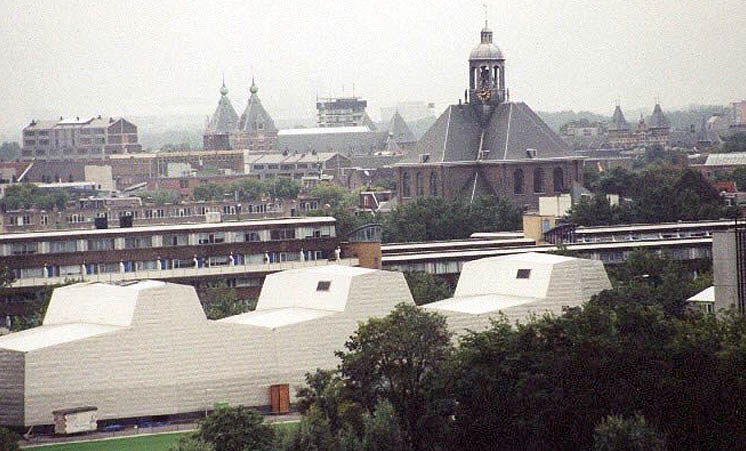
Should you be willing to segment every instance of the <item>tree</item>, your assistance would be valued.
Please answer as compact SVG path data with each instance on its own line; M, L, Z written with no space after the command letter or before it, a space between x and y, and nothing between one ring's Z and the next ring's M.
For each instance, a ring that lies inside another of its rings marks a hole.
M226 186L219 184L210 182L206 184L202 184L194 188L192 195L193 199L197 201L218 201L223 199L225 195L226 191Z
M195 435L187 435L179 438L178 443L174 446L170 447L169 451L216 451L213 445L201 439Z
M238 198L242 201L257 201L262 199L267 196L269 190L267 184L260 180L252 178L248 178L235 182L230 189L238 194Z
M422 272L406 272L405 277L416 305L421 305L452 297L454 290L448 283L428 273Z
M654 429L649 426L643 415L637 414L634 417L626 418L619 416L607 416L603 421L598 424L594 430L594 440L593 451L661 451L665 450L665 442Z
M405 441L413 450L424 449L426 444L442 432L441 419L429 408L436 404L430 402L433 396L434 378L445 364L451 351L450 337L444 317L436 313L427 312L413 305L400 304L385 318L372 318L361 325L345 344L345 351L336 352L341 360L340 373L351 398L373 413L381 400L386 398L392 405L400 421Z
M378 404L373 414L368 416L365 425L365 431L362 442L362 449L365 451L407 451L411 449L405 441L396 412L392 404L386 400L381 400Z
M281 199L293 199L297 198L299 193L300 193L301 187L300 183L288 178L275 178L269 185L270 192L274 198Z
M16 142L3 142L0 146L0 161L4 161L15 160L21 157L21 149L20 145Z
M6 428L0 427L0 449L7 451L17 451L21 449L18 444L18 440L21 438L16 433Z
M20 315L15 315L11 316L11 331L15 332L41 326L54 289L62 285L46 286L37 290L33 295L32 299L27 301L24 305L24 313Z
M214 446L216 450L227 451L262 450L271 450L274 442L274 430L268 425L264 424L262 415L255 411L243 406L231 407L218 408L199 423L198 438Z
M729 137L725 138L722 148L722 151L727 153L734 152L746 152L746 132L739 132Z
M205 289L200 292L200 299L208 319L215 320L251 311L256 308L257 299L239 299L235 288L227 286L223 281L216 285Z
M339 444L337 439L330 429L328 421L323 414L316 406L312 406L305 414L301 420L300 425L295 431L289 432L283 440L282 447L282 451L338 451Z
M58 189L42 189L35 185L26 183L8 185L5 191L5 195L1 203L9 210L37 208L51 210L55 208L59 210L64 210L71 197L65 191Z
M177 203L180 198L179 192L174 190L158 190L154 191L143 191L135 193L135 196L140 197L145 204L163 205Z

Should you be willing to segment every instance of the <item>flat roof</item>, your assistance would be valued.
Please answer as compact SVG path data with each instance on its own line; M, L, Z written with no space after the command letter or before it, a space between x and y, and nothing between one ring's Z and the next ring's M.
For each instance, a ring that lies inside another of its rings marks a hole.
M97 324L75 323L64 324L44 325L0 337L0 348L5 349L22 352L27 352L95 336L124 329L123 327Z
M488 295L455 297L432 303L423 305L426 309L449 311L464 313L475 315L497 312L503 309L540 301L543 299L513 296L501 294L486 294Z
M238 324L249 325L274 329L280 327L329 316L338 312L334 311L315 309L292 307L286 308L272 309L250 312L221 319L219 322Z
M382 263L388 263L444 259L494 256L530 252L547 252L559 250L555 245L536 245L535 246L489 249L482 249L448 252L442 252L415 254L391 255L382 257ZM712 244L712 237L698 237L696 238L685 238L666 240L632 241L604 243L587 243L569 244L565 246L566 250L573 251L588 251L608 249L620 249L669 246L675 245Z
M62 238L74 238L126 233L173 232L187 230L208 230L240 228L250 226L275 226L300 225L322 223L333 223L337 220L332 217L321 216L317 217L304 217L277 219L269 219L228 222L169 225L148 226L125 228L78 230L74 229L61 231L50 231L4 234L0 236L0 242L27 239Z
M382 252L402 250L426 249L446 247L450 246L455 247L467 247L473 245L495 246L515 244L534 244L535 240L527 238L508 238L506 239L479 239L448 241L424 242L382 244L381 247Z
M612 226L588 227L576 227L575 234L598 234L603 233L626 232L648 230L688 229L693 229L707 227L730 226L734 224L734 220L715 220L711 221L683 222L653 224L636 224Z
M358 133L375 133L367 127L363 126L352 126L350 127L325 127L305 128L283 129L278 131L278 136L305 135L341 134Z

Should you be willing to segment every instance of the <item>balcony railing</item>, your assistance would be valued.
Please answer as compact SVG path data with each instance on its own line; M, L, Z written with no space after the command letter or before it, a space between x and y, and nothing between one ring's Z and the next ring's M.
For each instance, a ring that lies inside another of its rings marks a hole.
M335 261L315 260L302 262L298 261L279 262L266 264L230 265L196 268L184 268L161 270L153 270L80 275L80 274L50 277L21 278L14 281L11 287L16 288L56 285L72 282L100 282L104 283L124 281L149 279L162 280L173 278L186 278L212 276L226 276L234 274L261 273L329 265L358 266L360 261L356 258L343 258Z

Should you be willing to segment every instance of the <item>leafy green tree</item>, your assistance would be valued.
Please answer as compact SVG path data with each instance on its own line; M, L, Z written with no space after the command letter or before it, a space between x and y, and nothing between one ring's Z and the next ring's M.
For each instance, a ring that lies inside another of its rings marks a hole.
M323 183L316 186L309 191L310 196L319 198L320 209L309 212L309 216L330 216L336 218L336 230L337 236L344 240L356 228L372 222L376 222L376 217L370 215L357 212L357 196L346 189L338 186L326 183Z
M238 198L243 201L256 201L262 199L268 195L269 189L266 183L260 180L253 178L247 178L236 182L232 185L231 190L238 193Z
M4 161L15 160L21 157L21 149L20 145L16 142L3 142L0 146L0 161Z
M6 428L0 427L0 449L7 451L17 451L21 449L18 444L18 440L20 440L20 436L14 432Z
M262 415L255 411L243 406L218 408L199 423L198 438L214 446L216 450L227 451L271 450L274 442L274 431L271 426L264 424Z
M220 283L216 285L205 289L199 293L201 302L208 318L214 320L252 311L256 308L257 299L239 299L235 288L229 287L224 283Z
M20 315L15 315L11 316L11 331L19 331L41 326L53 292L54 288L61 286L61 284L56 286L46 286L37 290L33 295L33 298L27 301L24 305L24 313Z
M294 180L287 178L276 178L267 184L270 192L274 198L283 199L296 199L301 189L301 184Z
M340 373L351 398L362 405L370 412L374 412L380 400L385 399L392 404L400 421L405 442L414 450L425 449L426 444L443 432L442 421L430 408L434 404L434 378L445 364L451 352L450 335L444 317L436 313L427 312L415 306L401 303L385 318L372 318L361 325L345 344L345 351L336 352L341 360Z
M629 418L624 418L620 416L607 416L603 421L598 424L594 430L594 438L593 451L665 451L665 442L654 429L649 426L643 415L637 414L633 417Z
M193 189L192 195L193 199L197 201L216 201L223 200L226 192L226 188L224 185L210 182L206 184L201 184Z
M342 207L348 208L357 206L357 197L355 194L344 188L339 186L327 183L322 183L313 187L309 192L309 196L318 198L321 206L329 205L331 208Z
M329 423L322 412L315 405L305 412L298 428L285 436L281 447L283 451L337 451L339 448L339 443L336 436L332 432L330 428Z
M739 132L729 137L725 138L722 148L722 151L727 153L736 152L746 152L746 132Z
M162 205L177 203L180 199L180 195L178 191L172 190L158 190L154 191L143 191L135 193L135 196L140 197L145 204Z
M1 203L9 210L37 208L51 210L55 208L58 210L64 210L71 197L65 191L58 189L42 189L35 185L26 183L21 183L8 186L5 191L5 195Z
M195 435L187 435L179 438L177 444L171 447L170 447L169 451L216 451L215 447L211 444L201 439Z
M406 442L400 426L400 422L393 406L390 402L384 399L379 402L373 414L368 416L365 425L365 431L362 442L362 449L365 451L407 451L413 449Z
M417 305L421 305L452 297L454 290L448 283L426 272L406 272L405 277L414 300Z

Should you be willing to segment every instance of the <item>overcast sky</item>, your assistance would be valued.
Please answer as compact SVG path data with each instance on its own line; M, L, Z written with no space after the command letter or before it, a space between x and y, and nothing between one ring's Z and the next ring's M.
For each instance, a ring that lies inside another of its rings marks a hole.
M153 0L40 1L0 0L0 130L23 125L33 118L85 115L211 114L217 104L223 71L234 107L240 112L245 108L251 76L255 75L263 103L276 119L314 116L316 95L329 96L355 93L369 100L369 113L377 119L381 107L405 100L436 102L439 111L462 96L466 85L468 52L477 44L484 19L483 0L413 0L276 1L196 2ZM746 3L742 0L578 0L488 1L488 17L496 42L507 58L507 82L513 100L523 100L536 110L590 110L610 115L617 97L625 108L651 107L658 96L665 110L694 103L723 104L746 98Z

